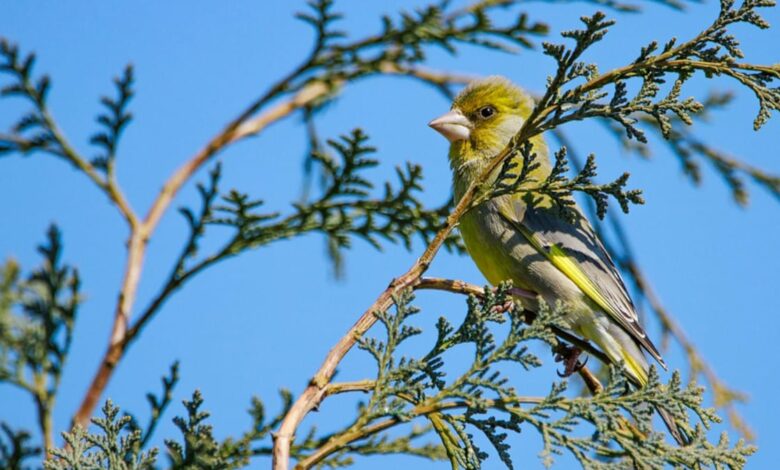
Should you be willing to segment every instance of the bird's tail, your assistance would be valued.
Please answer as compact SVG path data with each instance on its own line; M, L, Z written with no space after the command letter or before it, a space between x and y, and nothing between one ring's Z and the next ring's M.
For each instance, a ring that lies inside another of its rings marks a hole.
M692 441L690 437L683 427L679 425L668 411L660 407L656 407L656 410L678 445L683 446L689 445Z
M631 349L623 347L621 351L621 355L627 371L632 381L641 386L647 384L648 380L647 372L650 367L641 351L636 348L638 355L632 353ZM682 426L676 422L671 414L663 408L656 406L656 409L670 433L679 446L685 446L691 444L691 439Z
M613 363L623 363L628 377L632 384L638 387L646 385L649 379L648 374L650 366L639 344L618 325L613 324L606 335L597 330L593 331L584 331L584 336L591 339L600 347ZM660 407L655 408L678 445L683 446L690 444L691 440L684 424L678 423L668 411Z

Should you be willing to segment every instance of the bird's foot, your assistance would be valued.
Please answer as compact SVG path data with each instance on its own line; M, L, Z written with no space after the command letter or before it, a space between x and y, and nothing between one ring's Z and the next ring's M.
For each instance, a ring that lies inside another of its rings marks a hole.
M586 357L584 361L580 361L579 358L583 351L576 347L561 343L554 349L555 359L556 362L562 362L564 366L564 372L557 372L560 377L569 377L584 367L587 363L588 358Z
M491 314L499 315L505 313L510 313L515 308L515 304L512 299L508 299L502 304L498 305L494 305L490 310Z

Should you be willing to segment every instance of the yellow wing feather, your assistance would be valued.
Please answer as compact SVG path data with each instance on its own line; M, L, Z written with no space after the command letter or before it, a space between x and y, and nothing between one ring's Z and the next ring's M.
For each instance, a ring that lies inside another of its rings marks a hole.
M501 216L523 235L523 236L538 252L544 256L559 270L577 286L583 293L634 337L649 351L662 367L667 368L657 350L638 325L633 323L620 312L615 307L577 262L559 246L555 244L543 243L538 236L519 220L525 212L524 208L508 203L509 204L499 204ZM630 359L624 360L630 369L642 369L638 364L632 364ZM647 377L643 369L642 374L636 373L638 378Z

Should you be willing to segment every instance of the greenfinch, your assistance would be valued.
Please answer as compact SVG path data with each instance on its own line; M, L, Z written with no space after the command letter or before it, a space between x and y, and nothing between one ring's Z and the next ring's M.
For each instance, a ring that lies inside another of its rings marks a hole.
M465 213L459 223L459 230L468 252L479 269L492 285L509 280L516 286L535 292L550 306L560 302L566 311L565 322L569 329L597 345L613 363L623 363L630 379L639 386L647 383L649 365L643 350L666 368L661 355L644 330L621 276L603 245L579 208L573 205L574 221L567 220L549 198L542 197L530 207L520 192L490 199ZM531 113L534 104L529 95L503 77L491 77L470 83L455 98L450 111L428 124L450 141L449 160L452 171L455 201L459 200L470 185L481 176L491 159L503 150ZM540 183L550 174L551 166L547 147L541 135L531 139L538 166L527 177ZM684 443L687 439L665 410L658 410L677 442ZM496 169L486 183L494 182L498 175ZM522 165L521 157L516 157L518 165ZM533 310L534 305L524 305Z

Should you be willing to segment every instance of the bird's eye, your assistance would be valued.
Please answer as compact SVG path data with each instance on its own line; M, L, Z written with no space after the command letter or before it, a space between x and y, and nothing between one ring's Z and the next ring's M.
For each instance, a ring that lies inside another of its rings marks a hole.
M485 119L487 119L493 116L496 112L495 108L492 106L488 105L483 107L478 110L478 114L480 118Z

